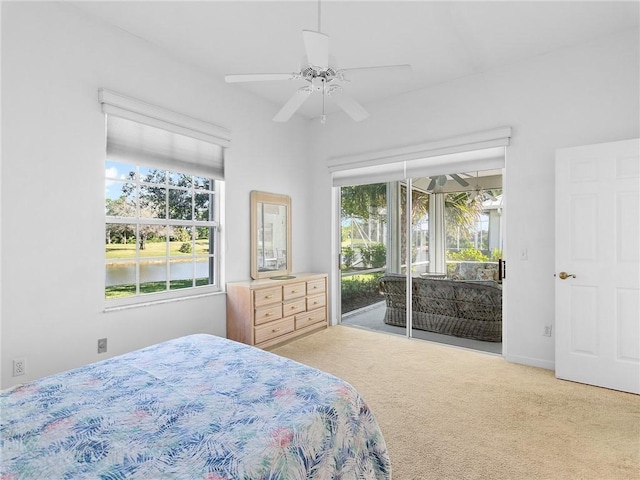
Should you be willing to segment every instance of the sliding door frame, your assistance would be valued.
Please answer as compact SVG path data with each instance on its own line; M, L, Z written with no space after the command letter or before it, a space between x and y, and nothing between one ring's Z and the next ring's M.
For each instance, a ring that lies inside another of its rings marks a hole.
M341 202L340 187L348 185L372 183L386 182L403 179L406 183L407 207L406 269L407 273L411 272L412 263L411 258L411 200L412 178L456 172L501 168L503 173L503 194L506 198L507 184L506 168L507 158L507 150L512 132L510 126L496 129L428 143L328 159L327 165L332 175L332 217L331 221L332 245L331 289L333 300L331 304L331 326L341 323L341 235L340 222ZM412 338L411 282L406 282L407 306L407 321L406 334L407 338ZM506 322L503 314L503 336L502 355L506 356ZM506 209L502 210L501 231L505 233L506 217ZM491 155L496 151L502 151L501 161L497 162ZM503 312L505 311L506 295L503 294ZM506 251L506 239L503 235L501 240ZM483 152L492 153L483 158Z
M406 208L405 218L406 222L405 249L406 280L405 284L406 306L406 321L405 334L407 338L412 338L413 326L412 322L413 318L412 305L413 307L412 296L412 283L411 279L412 265L412 242L413 238L412 229L413 220L412 215L412 194L413 187L412 182L413 178L406 178L406 198L405 202Z

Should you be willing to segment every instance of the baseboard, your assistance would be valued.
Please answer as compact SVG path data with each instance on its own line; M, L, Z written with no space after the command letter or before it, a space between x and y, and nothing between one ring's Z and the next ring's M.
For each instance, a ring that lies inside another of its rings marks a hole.
M555 362L536 358L513 355L506 354L504 357L508 362L526 365L545 369L555 371Z

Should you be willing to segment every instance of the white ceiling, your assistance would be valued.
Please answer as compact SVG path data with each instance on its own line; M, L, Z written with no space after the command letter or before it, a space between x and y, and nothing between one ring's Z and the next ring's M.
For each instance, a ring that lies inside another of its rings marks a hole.
M343 1L323 0L321 4L321 30L330 36L330 53L336 59L332 66L340 68L409 63L413 69L409 72L354 73L345 91L365 106L379 100L491 69L637 27L640 14L638 1L513 2L455 1ZM156 45L174 56L199 67L220 80L228 73L289 73L298 71L304 52L301 30L306 29L317 30L318 3L314 1L264 1L180 1L68 2L84 11ZM305 81L299 80L236 84L228 87L243 89L274 103L274 114ZM298 112L310 118L320 116L320 96L314 95ZM327 106L327 113L337 110Z

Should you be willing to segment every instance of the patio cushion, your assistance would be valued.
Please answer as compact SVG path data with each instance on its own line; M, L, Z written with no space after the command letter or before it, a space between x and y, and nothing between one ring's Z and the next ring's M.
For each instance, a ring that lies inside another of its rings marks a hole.
M450 279L461 280L498 280L498 262L481 262L463 261L461 262L457 262L452 265L449 275Z

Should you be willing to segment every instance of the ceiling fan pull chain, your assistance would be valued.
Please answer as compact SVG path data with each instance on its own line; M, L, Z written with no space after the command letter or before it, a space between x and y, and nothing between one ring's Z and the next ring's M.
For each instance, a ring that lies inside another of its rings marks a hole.
M321 32L321 0L318 0L318 32Z

